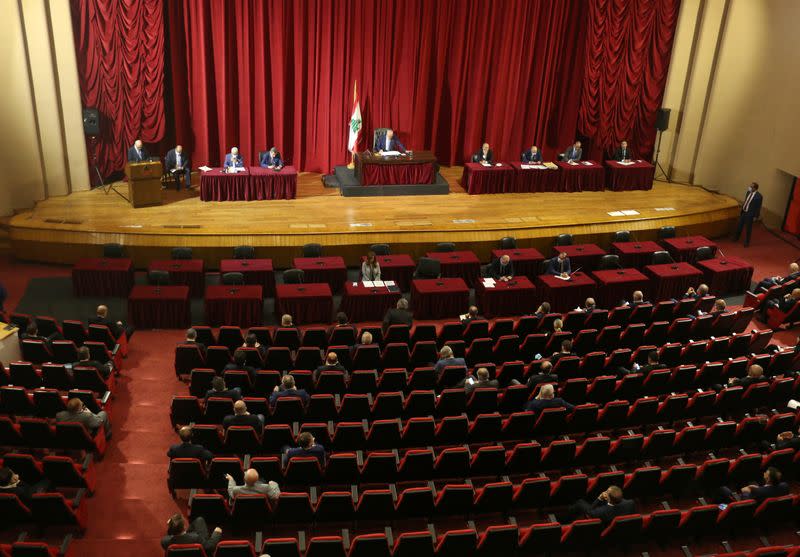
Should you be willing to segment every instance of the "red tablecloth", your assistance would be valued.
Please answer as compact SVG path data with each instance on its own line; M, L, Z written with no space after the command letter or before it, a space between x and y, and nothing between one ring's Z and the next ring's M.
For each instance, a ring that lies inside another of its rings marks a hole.
M633 268L624 268L622 269L594 271L592 274L598 285L598 291L596 299L597 307L604 309L611 309L618 306L622 300L632 300L632 293L636 290L641 290L648 300L650 283L648 277L638 270Z
M523 163L517 162L509 163L514 170L515 174L511 191L516 192L554 192L559 191L560 179L559 173L557 169L548 169L522 168Z
M560 252L566 252L570 260L571 268L573 272L580 268L584 271L589 271L596 268L600 260L606 253L603 249L594 244L576 244L569 246L554 246L552 249L552 257L558 256Z
M135 285L132 289L128 298L128 321L137 328L180 329L188 327L190 323L190 313L189 286L155 286Z
M441 278L439 279L416 279L412 281L411 297L414 319L421 319L457 318L457 316L466 312L469 304L469 289L464 281L460 278Z
M515 276L525 276L533 282L540 273L540 267L544 257L536 248L516 248L514 249L496 249L492 251L492 260L498 259L503 255L507 255L510 257L514 267Z
M652 278L650 289L651 301L661 301L681 297L691 286L696 288L703 279L702 272L685 261L673 264L648 265L644 269L645 273Z
M386 287L366 287L360 282L354 286L352 282L346 282L339 310L345 312L351 322L370 321L381 321L388 309L395 307L397 302L401 297L401 291L392 292Z
M389 164L375 164L363 163L361 178L361 185L365 186L372 185L415 184L431 184L435 182L435 175L436 175L434 163L430 162L428 163L413 163L405 164L401 163Z
M559 174L559 187L558 191L567 192L594 191L604 191L605 179L604 169L600 164L595 161L582 161L577 164L570 164L566 162L558 162L556 163L560 170Z
M623 165L617 161L609 160L605 162L606 166L606 186L613 191L642 190L652 190L655 169L653 165L644 161L637 161L629 165Z
M702 236L688 236L661 240L663 245L676 261L683 261L693 263L696 261L696 248L706 246L711 248L713 253L716 254L717 246L714 242Z
M478 163L465 163L462 176L461 184L464 190L469 194L484 194L503 193L512 191L515 177L514 169L506 163L501 163L503 166L484 166Z
M288 314L292 315L295 324L330 323L332 319L333 309L333 300L330 286L326 283L308 283L306 284L276 284L275 306L277 315Z
M385 280L395 281L403 292L407 292L410 290L411 282L416 266L412 257L407 254L393 254L384 256L376 256L381 272L381 280ZM360 261L363 261L367 258L363 255Z
M463 278L467 285L472 289L480 276L480 261L474 252L462 250L463 251L443 252L427 252L426 257L440 260L441 266L441 277L456 277Z
M134 272L131 258L84 258L77 261L72 270L73 291L76 296L112 297L127 297L133 285L134 279Z
M696 266L704 273L705 281L713 295L720 296L727 294L740 294L750 288L754 267L746 261L736 257L728 257L694 262Z
M612 253L619 255L622 267L632 267L640 269L652 262L652 254L658 251L663 251L663 248L657 243L653 241L646 241L638 242L633 241L629 242L618 242L612 243Z
M294 258L294 267L304 271L304 281L307 283L327 283L330 287L332 292L340 292L344 283L347 278L347 269L343 258L338 256L326 257Z
M230 272L239 272L243 274L245 283L249 285L259 285L263 287L263 293L264 297L274 297L275 293L275 280L272 259L225 259L220 261L220 273L223 274Z
M190 287L190 297L202 297L204 292L205 286L204 261L200 259L191 259L189 260L159 260L151 261L148 267L148 271L153 270L161 270L169 272L171 285L185 285Z
M263 300L262 287L257 285L234 286L226 285L214 285L206 287L205 298L205 314L207 324L212 326L229 325L235 325L241 327L260 326L263 322Z
M594 297L596 293L596 284L592 278L583 272L573 273L570 280L562 280L552 275L540 275L537 279L537 287L540 301L546 301L550 303L552 312L566 312L583 306L587 297Z
M279 171L271 169L258 167L249 167L246 171L233 174L224 174L221 169L216 168L201 174L200 191L201 201L240 201L282 199L294 199L296 195L297 179L297 170L292 166L286 166Z
M534 312L536 302L536 289L532 282L525 276L517 276L511 281L506 282L496 281L494 287L485 287L483 281L479 281L475 286L476 301L480 313L488 318L519 315Z

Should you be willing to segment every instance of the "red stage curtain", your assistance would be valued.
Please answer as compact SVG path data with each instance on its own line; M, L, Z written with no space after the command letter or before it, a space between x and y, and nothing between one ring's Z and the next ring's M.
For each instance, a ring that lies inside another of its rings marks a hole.
M275 144L299 169L326 172L347 160L347 126L352 106L353 83L357 80L364 121L362 148L371 147L373 127L392 126L409 149L432 149L444 164L461 163L485 140L491 143L497 158L517 160L521 151L535 142L550 156L572 140L576 126L583 62L586 19L584 0L497 0L407 0L399 3L364 0L176 0L166 3L176 140L192 149L193 163L219 165L225 152L236 144L249 164L254 162L258 152Z
M649 159L653 152L656 110L661 106L672 49L673 38L679 12L680 0L591 0L588 4L588 25L583 82L578 121L578 132L592 139L592 158L599 157L601 152L616 147L621 140L627 139L634 152L640 157Z
M164 76L164 31L163 2L159 0L72 0L71 4L81 97L84 106L98 108L101 115L101 131L96 151L100 172L105 176L124 168L128 148L137 137L148 143L154 143L163 139L165 128Z

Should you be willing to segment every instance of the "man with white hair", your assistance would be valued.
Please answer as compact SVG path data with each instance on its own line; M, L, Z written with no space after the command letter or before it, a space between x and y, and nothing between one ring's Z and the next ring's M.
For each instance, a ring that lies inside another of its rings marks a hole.
M280 489L277 483L273 481L264 482L260 480L259 474L257 470L250 468L244 472L244 484L240 486L236 485L234 478L229 474L224 475L228 482L228 492L232 502L239 494L265 494L271 501L276 501L280 494Z
M555 397L555 390L552 384L545 384L540 389L539 393L536 398L530 401L526 404L525 409L527 411L537 412L547 408L558 408L563 407L570 411L574 410L574 405L573 405L559 397Z
M136 139L132 147L129 147L127 157L129 162L142 162L147 161L149 157L149 153L144 149L143 143L140 139Z
M438 379L445 367L452 366L462 366L466 367L466 363L464 358L459 358L455 357L452 348L446 344L439 352L439 359L435 365L435 373Z
M231 153L226 154L225 159L223 166L225 169L236 168L244 168L244 164L243 157L240 155L238 147L233 147L230 152Z
M775 285L781 285L792 280L800 279L800 265L793 261L789 266L789 273L785 276L778 275L764 278L763 280L758 283L755 291L757 294L760 289L768 289Z

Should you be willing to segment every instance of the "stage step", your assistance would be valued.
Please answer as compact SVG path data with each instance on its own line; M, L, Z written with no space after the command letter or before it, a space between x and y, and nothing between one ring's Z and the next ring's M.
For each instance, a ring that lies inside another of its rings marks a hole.
M435 184L394 185L390 184L364 186L360 185L353 171L344 166L335 166L335 176L339 184L340 192L343 197L401 196L432 195L448 195L450 187L446 180L437 171Z

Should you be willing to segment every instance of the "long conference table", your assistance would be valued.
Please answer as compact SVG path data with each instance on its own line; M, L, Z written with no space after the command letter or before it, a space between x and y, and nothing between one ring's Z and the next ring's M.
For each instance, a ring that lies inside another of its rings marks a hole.
M213 168L201 174L200 189L200 197L202 201L240 201L286 199L292 199L296 198L297 180L297 169L292 166L286 166L278 171L269 168L255 167L247 167L242 171L234 173L226 173L220 168Z

